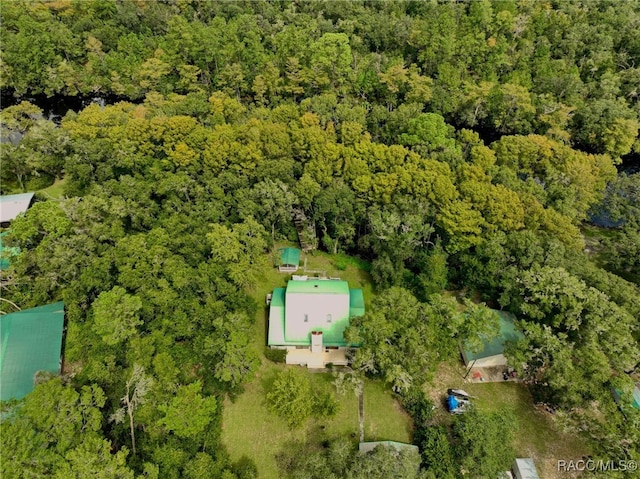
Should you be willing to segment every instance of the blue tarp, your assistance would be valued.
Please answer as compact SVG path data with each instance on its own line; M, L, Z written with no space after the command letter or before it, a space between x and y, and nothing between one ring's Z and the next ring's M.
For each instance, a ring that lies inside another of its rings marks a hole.
M448 409L450 412L458 408L459 403L455 397L456 396L450 395L449 394L447 401Z

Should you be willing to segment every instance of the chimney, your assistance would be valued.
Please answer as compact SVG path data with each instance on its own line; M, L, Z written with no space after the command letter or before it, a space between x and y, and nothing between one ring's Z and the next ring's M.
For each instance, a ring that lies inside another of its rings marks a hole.
M312 331L311 334L311 352L314 353L321 353L323 350L323 333L320 331Z

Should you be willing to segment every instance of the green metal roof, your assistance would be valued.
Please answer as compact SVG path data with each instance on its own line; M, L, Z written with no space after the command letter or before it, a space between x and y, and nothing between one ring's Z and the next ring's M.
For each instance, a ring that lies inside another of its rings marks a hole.
M272 297L270 305L269 316L268 339L267 344L271 346L274 345L285 345L286 343L284 333L285 310L284 306L285 296L285 288L275 288L272 294Z
M285 248L279 250L280 254L280 266L288 265L299 266L300 261L300 257L301 251L298 249L289 247Z
M349 317L353 317L362 316L365 314L365 309L364 298L362 289L350 289Z
M271 303L271 307L284 307L285 295L285 288L275 288L272 295Z
M20 399L33 390L34 386L34 376L39 371L46 371L58 374L60 370L63 330L64 324L64 302L58 302L47 305L0 316L0 340L2 347L0 354L0 400Z
M503 354L506 342L514 342L525 338L521 331L517 330L514 322L515 318L512 314L503 311L493 310L499 317L499 335L493 339L484 341L482 350L478 352L472 352L466 345L463 349L463 353L467 362L497 355Z
M338 280L292 280L287 283L287 294L319 294L323 295L332 294L338 294L349 295L349 289L347 281Z
M11 262L11 257L16 256L20 252L19 248L15 247L8 247L4 246L3 242L3 238L9 231L5 231L0 234L0 270L6 270L10 266Z

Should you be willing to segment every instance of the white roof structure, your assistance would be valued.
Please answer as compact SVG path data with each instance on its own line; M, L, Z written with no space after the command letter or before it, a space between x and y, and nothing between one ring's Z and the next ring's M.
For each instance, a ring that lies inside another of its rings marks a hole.
M539 479L539 476L532 458L517 458L514 463L512 469L516 479Z
M27 211L31 204L34 194L33 192L29 193L10 195L6 195L0 196L0 223L7 223L13 220L21 213Z

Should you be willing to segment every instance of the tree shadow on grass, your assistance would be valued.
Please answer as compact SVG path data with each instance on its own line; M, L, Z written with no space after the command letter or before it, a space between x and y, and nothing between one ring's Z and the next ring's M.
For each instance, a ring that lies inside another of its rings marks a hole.
M282 369L278 368L270 368L262 371L262 372L259 378L259 382L262 394L262 403L268 407L267 394L273 390L274 383Z

